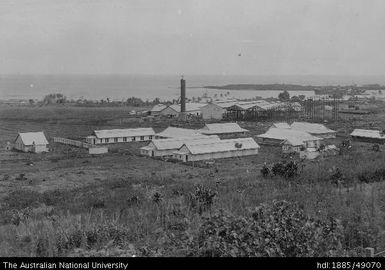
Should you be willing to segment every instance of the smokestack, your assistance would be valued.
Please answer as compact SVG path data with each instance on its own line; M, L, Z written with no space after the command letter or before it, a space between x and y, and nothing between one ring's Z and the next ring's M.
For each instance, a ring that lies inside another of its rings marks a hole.
M185 102L186 96L186 83L182 75L181 84L181 111L182 113L186 112L186 100Z

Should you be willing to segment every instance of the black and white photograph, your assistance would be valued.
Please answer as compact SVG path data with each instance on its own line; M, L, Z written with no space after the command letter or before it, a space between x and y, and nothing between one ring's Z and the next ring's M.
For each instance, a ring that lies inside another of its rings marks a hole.
M137 257L199 258L203 257L270 258L326 258L313 261L311 269L382 269L385 265L385 144L385 1L379 0L0 0L0 247L1 267L8 269L130 269L123 259ZM6 262L5 257L38 258L40 263ZM42 258L64 258L60 261L42 262ZM121 259L99 261L100 257ZM338 261L328 261L332 258L346 258Z

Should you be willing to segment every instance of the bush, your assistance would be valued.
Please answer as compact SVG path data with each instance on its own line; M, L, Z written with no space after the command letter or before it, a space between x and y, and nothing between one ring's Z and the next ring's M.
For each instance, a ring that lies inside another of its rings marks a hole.
M273 201L272 205L263 204L251 212L251 216L247 217L237 217L221 212L207 219L201 227L197 245L197 254L200 256L278 256L282 257L323 256L329 256L342 254L341 242L343 238L341 225L335 219L331 219L327 222L313 219L305 215L304 211L299 208L297 204L286 202L288 201Z
M271 170L272 172L275 176L278 175L284 175L285 171L284 167L285 169L284 163L280 162L276 162L278 163L274 163L274 165L273 165Z
M286 162L277 162L272 166L271 171L272 172L274 176L281 176L287 178L292 178L299 175L299 170L298 166L296 162L291 160L292 161ZM268 169L265 165L264 168L261 169L265 171L266 174L266 168Z
M211 210L212 204L213 206L214 199L217 194L218 193L214 191L201 185L198 185L195 190L194 193L190 193L189 196L190 208L200 214L208 210Z
M261 173L263 177L267 177L270 173L270 169L268 168L266 164L265 163L261 170Z
M361 173L358 174L358 179L360 182L369 183L377 182L385 180L385 169L381 168L382 169L377 169L373 171L365 171Z

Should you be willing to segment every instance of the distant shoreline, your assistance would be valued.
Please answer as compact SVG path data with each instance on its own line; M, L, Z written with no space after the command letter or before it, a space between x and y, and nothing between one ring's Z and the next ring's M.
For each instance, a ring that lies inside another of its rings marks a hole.
M332 90L339 91L346 91L351 89L360 90L384 90L385 86L377 84L371 84L359 86L353 85L348 85L342 86L338 85L322 86L307 85L289 84L229 84L221 86L211 85L203 86L203 88L221 90L243 90L266 91L324 91L328 91Z

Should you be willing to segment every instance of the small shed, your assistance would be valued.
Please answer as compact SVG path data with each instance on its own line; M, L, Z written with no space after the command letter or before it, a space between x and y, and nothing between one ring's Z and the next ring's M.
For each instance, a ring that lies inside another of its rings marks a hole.
M107 153L108 153L108 148L106 147L90 147L89 150L89 154L96 155Z
M44 134L44 132L28 132L26 133L18 133L18 134L15 140L14 148L20 151L27 152L39 153L44 152L48 152L47 144L48 145L49 144Z
M384 144L385 142L385 134L379 130L372 130L358 129L354 129L354 130L350 135L353 140L357 141L373 143Z
M222 140L208 143L198 144L185 143L179 150L174 152L174 158L180 160L184 162L194 161L215 159L256 155L258 154L258 150L260 147L254 140L253 138L240 138L236 139L232 139Z

